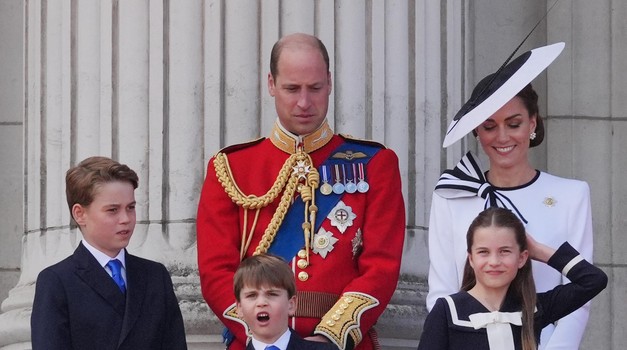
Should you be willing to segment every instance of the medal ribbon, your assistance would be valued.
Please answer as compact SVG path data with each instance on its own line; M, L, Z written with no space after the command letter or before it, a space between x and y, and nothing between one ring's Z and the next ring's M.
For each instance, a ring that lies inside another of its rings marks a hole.
M303 234L294 232L294 228L301 228L303 221L303 214L305 205L301 198L298 196L288 210L271 246L269 247L268 252L282 257L287 261L291 261L296 254L305 244ZM329 195L321 195L316 197L318 209L315 225L312 229L312 234L317 232L329 213L341 199L342 195L332 193ZM362 152L368 156L365 158L361 158L359 161L365 164L382 148L366 144L347 142L345 141L329 154L331 155L341 152L345 152L349 150ZM344 159L334 159L330 157L323 162L323 166L332 166L347 161Z
M323 177L323 183L328 183L329 181L327 171L327 167L323 165L324 166L321 166L322 173Z

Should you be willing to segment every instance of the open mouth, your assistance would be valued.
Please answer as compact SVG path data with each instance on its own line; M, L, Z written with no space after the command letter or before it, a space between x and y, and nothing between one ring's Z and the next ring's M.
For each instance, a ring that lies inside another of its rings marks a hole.
M264 322L269 321L269 314L267 313L261 313L257 314L257 320L261 322Z

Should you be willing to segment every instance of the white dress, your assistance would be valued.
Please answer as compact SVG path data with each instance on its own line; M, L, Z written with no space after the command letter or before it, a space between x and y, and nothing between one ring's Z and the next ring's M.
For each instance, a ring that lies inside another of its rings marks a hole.
M438 298L458 292L460 288L467 254L466 249L466 233L473 219L483 210L490 205L490 198L499 202L499 206L513 209L525 223L526 230L538 241L556 249L567 240L588 261L592 262L593 242L591 213L588 184L582 181L562 178L540 171L528 184L512 188L496 188L484 183L485 179L475 160L469 152L452 172L448 171L443 175L433 195L430 215L429 234L429 255L430 259L429 282L429 292L427 298L427 309L431 309ZM589 314L589 303L583 307L558 321L556 326L550 325L542 332L540 349L552 350L561 349L577 349L584 333ZM546 265L533 261L533 271L537 292L544 292L569 281L558 272ZM460 184L464 187L475 187L475 193L455 185ZM460 170L465 178L459 181ZM486 200L479 195L484 193Z

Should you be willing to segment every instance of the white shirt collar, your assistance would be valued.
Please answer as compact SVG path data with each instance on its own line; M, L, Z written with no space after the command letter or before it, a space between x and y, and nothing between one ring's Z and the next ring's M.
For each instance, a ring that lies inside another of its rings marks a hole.
M282 350L286 350L291 336L291 332L289 328L288 328L285 333L278 338L275 342L271 344L267 344L255 339L254 337L251 339L254 349L259 350L264 350L266 346L270 345L274 345L278 347Z
M104 268L109 261L113 259L117 259L121 262L123 267L126 268L125 261L125 250L121 249L117 256L113 258L110 257L96 248L91 245L84 239L82 239L82 243L85 247L96 259L103 268Z

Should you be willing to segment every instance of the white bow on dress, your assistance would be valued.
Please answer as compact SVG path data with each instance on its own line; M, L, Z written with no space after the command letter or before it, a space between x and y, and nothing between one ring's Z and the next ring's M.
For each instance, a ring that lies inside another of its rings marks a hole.
M515 350L512 332L510 324L522 326L522 312L505 312L493 311L495 312L477 313L469 315L470 322L475 329L486 328L488 337L489 347L492 350Z

